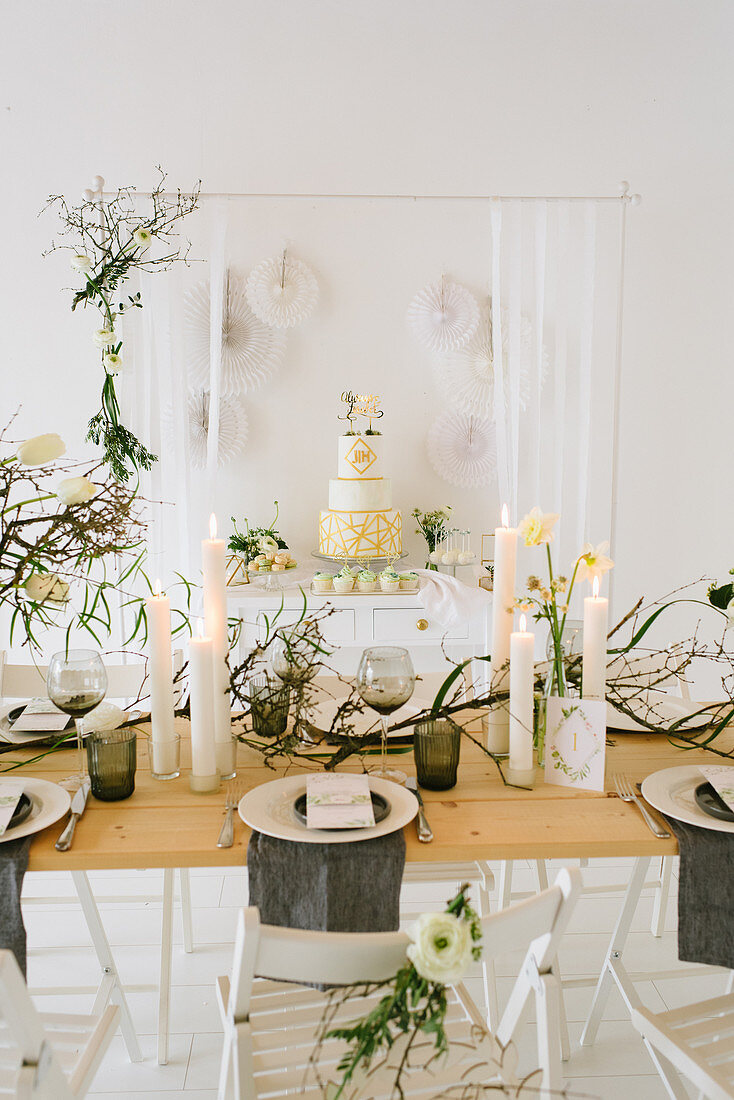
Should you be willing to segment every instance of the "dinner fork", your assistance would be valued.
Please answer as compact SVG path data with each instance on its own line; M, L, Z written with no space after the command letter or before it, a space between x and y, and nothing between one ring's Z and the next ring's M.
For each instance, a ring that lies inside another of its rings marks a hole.
M216 845L221 848L232 847L234 840L234 827L233 823L234 813L239 803L241 796L241 784L231 783L227 791L225 803L226 813L225 819Z
M616 773L613 777L614 784L619 798L626 802L634 803L640 811L646 823L656 837L663 839L670 837L671 833L659 825L649 813L634 791L626 775Z

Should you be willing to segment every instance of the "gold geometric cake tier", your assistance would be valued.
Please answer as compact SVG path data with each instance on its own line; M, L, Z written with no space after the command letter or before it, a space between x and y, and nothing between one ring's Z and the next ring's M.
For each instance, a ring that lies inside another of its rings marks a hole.
M354 512L321 511L319 519L319 552L325 555L337 559L348 557L352 559L369 558L390 558L399 556L402 551L402 527L401 516L398 510L391 509L386 511Z

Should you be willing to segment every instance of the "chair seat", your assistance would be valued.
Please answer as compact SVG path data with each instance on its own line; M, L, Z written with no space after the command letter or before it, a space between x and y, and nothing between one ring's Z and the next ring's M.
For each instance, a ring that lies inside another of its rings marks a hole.
M643 1008L632 1010L632 1022L648 1043L699 1089L703 1091L708 1100L732 1100L734 1096L734 993L724 995L658 1014Z

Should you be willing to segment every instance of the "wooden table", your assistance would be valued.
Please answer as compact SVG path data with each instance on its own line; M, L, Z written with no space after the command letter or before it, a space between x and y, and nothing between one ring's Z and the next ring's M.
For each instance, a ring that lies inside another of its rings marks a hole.
M658 840L651 834L635 807L624 803L609 791L605 794L572 791L538 782L533 792L504 786L493 762L464 738L458 784L448 792L423 792L435 840L431 845L419 844L413 827L406 828L408 861L500 860L572 857L608 857L676 854L676 840ZM69 853L58 853L53 846L64 823L57 824L38 834L30 848L30 871L219 866L244 866L250 830L236 818L234 847L226 850L215 847L224 814L224 792L208 795L190 793L188 779L190 758L187 724L182 722L182 775L173 781L155 781L150 778L146 737L140 736L135 793L127 801L103 803L91 797ZM663 735L618 734L607 751L608 786L614 772L626 772L634 782L656 770L682 764L716 762L719 758L703 750L682 751L671 746ZM266 769L256 751L240 745L237 772L245 790L286 773L286 769ZM28 774L55 781L72 772L76 762L75 751L63 751L29 767ZM721 734L721 747L734 745L734 734ZM395 758L412 771L411 755ZM20 759L23 753L11 753L2 759ZM297 774L305 769L292 767L287 774Z

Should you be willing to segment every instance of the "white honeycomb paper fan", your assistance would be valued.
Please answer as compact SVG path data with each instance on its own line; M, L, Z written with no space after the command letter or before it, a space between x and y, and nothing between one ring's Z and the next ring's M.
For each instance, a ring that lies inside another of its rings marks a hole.
M318 300L318 283L311 269L301 261L291 258L284 252L280 257L264 260L253 269L248 278L246 286L247 301L254 314L266 325L281 329L292 327L301 323L311 314Z
M223 302L221 376L220 389L223 394L241 394L259 389L281 363L285 348L285 335L265 324L254 315L247 302L245 280L228 274ZM189 356L190 383L197 389L208 389L210 380L210 285L206 280L193 288L185 296L185 323Z
M223 466L243 451L249 434L249 428L247 414L239 399L231 395L220 396L219 421L218 466ZM202 469L206 467L208 441L210 396L208 390L195 390L190 392L187 399L186 408L190 463L193 468ZM177 428L174 422L173 410L170 405L165 412L165 429L170 443Z
M483 305L478 327L473 337L463 348L435 361L434 366L440 393L455 408L469 415L492 417L494 413L494 395L495 375L492 344L492 321L490 308ZM519 369L519 404L522 411L527 408L533 388L532 382L536 372L535 350L532 322L523 315L520 322L518 363L513 365L513 369ZM509 310L503 307L501 311L502 341L502 355L504 371L504 392L505 406L509 406L512 384L509 374L509 356L511 343ZM548 368L548 353L544 346L543 352L541 386Z
M414 297L407 311L407 320L414 333L423 345L433 352L444 353L461 348L473 337L479 322L479 306L473 294L462 285L443 278L438 282L428 285Z
M428 452L431 463L438 475L451 484L463 487L474 487L487 485L496 478L496 465L497 461L495 427L490 419L469 416L450 409L435 420L428 433Z

